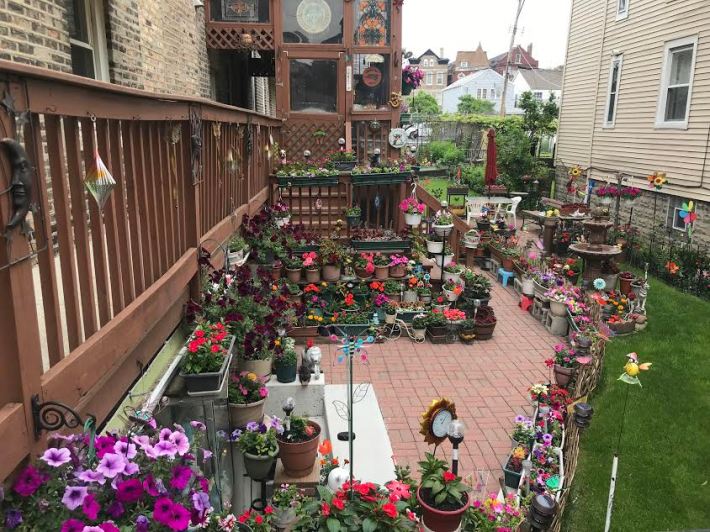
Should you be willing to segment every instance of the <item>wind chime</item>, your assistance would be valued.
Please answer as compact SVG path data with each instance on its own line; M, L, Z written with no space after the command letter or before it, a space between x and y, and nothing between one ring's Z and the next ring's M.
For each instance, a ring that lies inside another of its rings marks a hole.
M93 165L87 173L84 179L84 185L96 201L100 213L102 213L105 205L116 185L115 180L101 158L98 151L98 142L96 124L96 116L91 117L94 150L93 161Z

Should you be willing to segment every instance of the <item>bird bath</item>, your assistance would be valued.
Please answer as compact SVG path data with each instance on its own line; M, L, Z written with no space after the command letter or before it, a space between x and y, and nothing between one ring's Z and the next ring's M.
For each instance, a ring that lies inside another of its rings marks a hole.
M607 231L613 224L610 220L599 217L594 218L583 222L584 227L589 231L589 237L588 242L569 245L569 251L578 254L584 260L585 266L583 276L586 285L589 286L595 279L600 277L602 273L601 265L605 261L620 255L622 251L620 247L606 244L607 240Z

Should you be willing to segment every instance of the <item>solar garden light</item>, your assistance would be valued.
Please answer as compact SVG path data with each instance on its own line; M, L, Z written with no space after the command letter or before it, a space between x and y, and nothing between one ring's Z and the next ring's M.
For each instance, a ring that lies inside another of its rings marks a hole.
M286 416L285 419L285 428L286 432L290 432L290 416L295 408L295 401L292 397L288 397L283 401L282 408Z
M590 404L586 403L577 403L574 407L574 422L577 427L581 430L587 429L590 425L592 417L594 412L593 408Z
M346 141L344 138L341 137L338 139L338 143L340 147L340 152L345 151L345 147Z
M458 475L458 465L459 461L458 456L458 448L464 439L465 426L463 422L457 419L453 419L449 425L447 430L448 438L451 442L453 447L452 460L452 472L454 475Z
M530 507L528 518L528 522L532 531L543 532L547 530L551 525L557 510L557 506L556 502L551 496L538 494L534 498Z
M532 461L528 459L522 461L522 475L525 480L523 488L523 492L524 496L527 496L529 492L529 482L530 474L532 467Z
M380 165L380 160L381 152L380 148L376 148L373 150L373 154L371 158L371 167L375 167Z

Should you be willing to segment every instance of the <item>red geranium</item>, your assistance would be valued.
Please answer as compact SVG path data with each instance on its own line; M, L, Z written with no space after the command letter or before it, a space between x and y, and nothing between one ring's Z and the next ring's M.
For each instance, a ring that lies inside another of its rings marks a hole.
M444 471L443 476L444 483L445 482L450 482L456 480L456 475L448 471Z
M389 518L394 519L397 517L398 513L397 508L394 504L391 503L387 503L382 506L383 513L384 512Z

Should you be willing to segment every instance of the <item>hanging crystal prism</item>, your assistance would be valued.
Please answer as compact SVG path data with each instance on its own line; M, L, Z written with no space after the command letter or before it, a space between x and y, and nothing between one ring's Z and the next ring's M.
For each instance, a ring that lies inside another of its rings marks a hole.
M103 162L97 151L94 152L94 165L87 174L84 180L85 187L92 195L96 201L100 210L102 210L112 191L116 184L115 180Z

